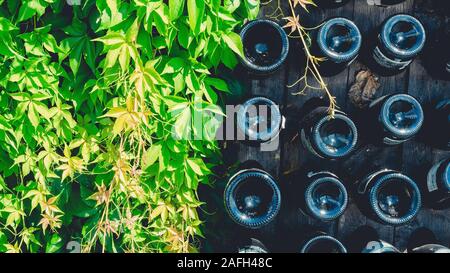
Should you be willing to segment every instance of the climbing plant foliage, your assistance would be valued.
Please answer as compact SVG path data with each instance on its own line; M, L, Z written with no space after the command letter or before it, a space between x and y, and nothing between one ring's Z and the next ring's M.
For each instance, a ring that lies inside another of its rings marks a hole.
M198 184L212 182L212 167L221 163L219 150L213 135L218 126L209 115L204 116L207 126L194 126L195 115L207 112L222 114L217 106L220 92L229 92L226 82L217 76L220 69L232 69L237 63L237 55L242 53L242 42L234 30L258 14L259 0L70 0L0 0L0 252L65 252L69 245L80 243L80 250L87 252L182 252L195 251L198 236L202 236L202 220L197 216L201 205L196 193Z

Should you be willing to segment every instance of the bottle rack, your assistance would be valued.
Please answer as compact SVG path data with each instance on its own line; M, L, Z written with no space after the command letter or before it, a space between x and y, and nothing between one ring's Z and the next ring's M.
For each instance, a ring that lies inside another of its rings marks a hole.
M261 152L259 148L236 142L228 143L223 151L226 164L255 159L279 181L281 192L298 182L289 179L289 174L298 169L306 170L313 168L334 171L349 185L372 170L385 167L401 171L415 178L420 186L426 184L426 173L432 165L449 156L449 152L432 148L420 141L414 139L400 145L391 147L384 147L367 144L347 159L334 162L317 158L305 149L295 133L281 136L279 148L273 151ZM321 230L344 242L355 229L362 225L368 225L376 229L381 239L400 249L405 249L411 232L420 227L426 227L433 231L442 245L450 246L450 210L432 211L426 207L422 209L417 218L410 225L396 227L380 224L369 219L362 214L354 200L350 199L347 210L341 218L329 223L320 222L299 212L299 208L289 204L289 200L295 200L295 193L288 192L284 198L280 213L272 223L262 229L249 232L233 225L227 225L226 214L218 221L218 225L207 223L206 228L213 230L221 229L221 236L211 237L203 244L213 251L235 251L237 240L254 237L264 242L271 252L297 252L301 242L300 235L308 230ZM413 0L408 0L401 4L385 8L368 5L366 1L356 0L336 9L319 10L311 7L309 14L301 12L302 22L308 26L315 26L327 18L341 16L352 19L358 26L364 37L376 30L385 19L394 14L404 13L413 15L420 19L427 31L436 31L440 26L438 22L443 18L430 13L422 12ZM235 75L247 89L246 96L266 96L279 104L283 113L299 111L309 99L320 96L317 91L307 90L305 95L297 96L292 94L299 90L286 86L296 81L303 72L303 64L301 60L301 47L290 47L290 55L281 70L264 79L252 79L239 75ZM377 97L394 93L407 93L415 97L422 103L429 103L450 97L450 81L437 80L427 73L419 56L403 73L388 77L380 77L381 86L377 93ZM346 95L355 78L355 74L364 67L358 59L347 68L347 69L335 76L325 78L339 105L341 110L350 113L355 111ZM262 16L270 14L274 3L262 8L261 12ZM217 207L211 205L210 209L223 210L219 201ZM222 196L223 188L211 190L216 191L218 196ZM212 196L210 191L204 195Z

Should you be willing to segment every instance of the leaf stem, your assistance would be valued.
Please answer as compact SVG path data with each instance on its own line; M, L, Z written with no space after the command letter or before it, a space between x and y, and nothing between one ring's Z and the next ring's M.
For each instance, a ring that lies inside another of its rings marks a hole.
M316 63L317 59L310 51L309 47L306 40L304 36L308 35L305 30L301 25L297 23L295 27L299 33L299 38L302 42L307 60L307 64L305 70L305 74L295 84L290 86L294 86L302 81L302 78L305 82L305 88L301 91L295 94L303 93L308 87L314 89L318 89L308 85L307 80L307 72L311 70L311 73L319 84L320 85L320 89L324 90L330 102L328 111L331 116L334 116L337 107L335 97L331 93L327 85L322 77L320 72L318 68L318 64ZM292 17L295 18L296 14L293 2L295 0L288 0ZM308 30L315 28L307 28Z

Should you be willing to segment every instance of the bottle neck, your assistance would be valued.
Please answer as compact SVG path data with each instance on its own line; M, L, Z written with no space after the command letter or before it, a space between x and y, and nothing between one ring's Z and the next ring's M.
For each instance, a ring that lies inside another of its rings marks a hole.
M376 240L378 241L372 241L368 242L364 249L363 248L362 253L400 253L400 251L392 245L386 242L381 240Z
M343 244L339 241L333 237L326 235L319 235L319 236L312 238L305 243L300 252L303 253L347 253L347 250Z
M339 17L330 19L323 24L320 28L317 35L317 42L320 50L320 54L330 62L337 64L345 64L353 60L357 56L361 46L362 41L360 32L357 26L351 21L345 18Z
M415 218L421 207L421 193L416 183L410 178L398 172L393 172L381 176L374 181L368 193L369 204L373 212L382 222L393 225L400 225L408 222Z
M334 220L342 215L347 207L348 201L348 196L347 191L344 185L334 174L319 173L311 177L311 180L304 193L307 212L314 217L326 221Z
M237 223L248 228L256 229L271 222L278 213L281 203L281 196L280 191L274 179L267 172L257 169L247 169L240 171L231 177L225 189L224 196L226 210L231 218Z
M352 120L345 115L341 114L335 114L334 117L326 116L318 120L315 124L312 130L312 140L316 148L324 155L331 158L341 158L346 156L352 152L356 145L358 137L358 132L355 125Z
M421 52L425 44L426 36L424 27L416 18L406 14L399 14L389 18L383 25L380 35L380 39L383 46L389 53L389 54L402 61L411 60Z
M436 244L430 244L422 246L412 249L411 253L450 253L450 249L444 246Z
M239 248L238 253L256 253L254 254L261 253L268 253L268 251L267 249L262 242L256 239L253 238L252 237L246 246Z
M289 40L285 31L274 21L266 19L258 19L248 22L241 30L240 35L243 42L244 50L244 56L240 58L241 64L253 74L260 75L265 75L273 73L283 65L287 58L289 50Z
M398 94L390 97L385 100L381 108L380 115L380 119L385 129L396 138L401 139L408 139L418 133L422 126L424 118L422 107L418 101L411 96L404 94Z
M250 141L267 142L277 137L283 126L284 119L281 114L279 106L273 101L264 97L255 97L248 100L241 105L237 113L237 125L239 129Z

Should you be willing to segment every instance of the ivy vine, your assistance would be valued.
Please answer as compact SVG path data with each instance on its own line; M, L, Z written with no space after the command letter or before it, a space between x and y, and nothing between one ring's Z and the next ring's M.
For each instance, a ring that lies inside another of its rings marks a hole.
M70 241L80 242L83 252L196 252L196 238L202 235L202 222L197 213L201 205L196 193L198 183L212 183L212 167L221 163L220 152L212 134L219 126L207 115L205 125L200 130L193 123L194 117L206 110L221 115L218 92L229 92L226 82L214 75L223 67L231 69L237 64L236 54L242 54L242 42L234 30L247 19L255 18L259 10L259 0L90 0L82 1L42 0L0 0L0 252L65 252ZM202 139L186 137L203 133Z

